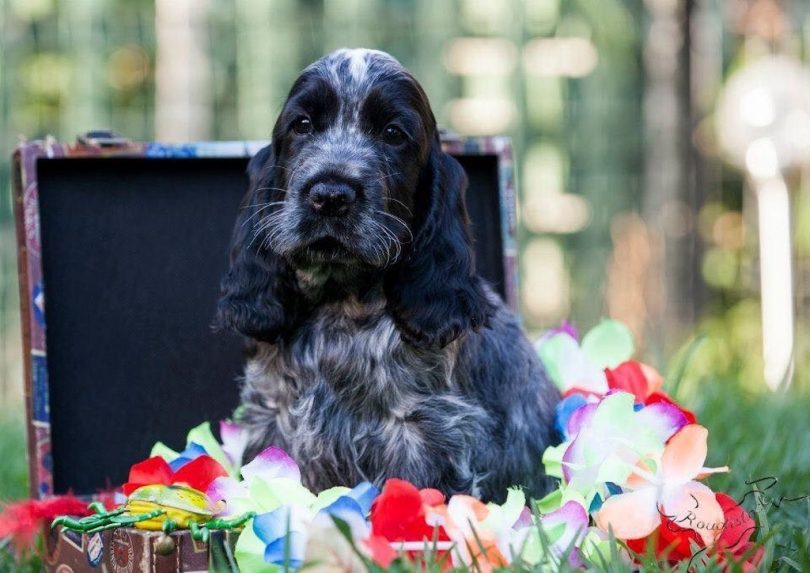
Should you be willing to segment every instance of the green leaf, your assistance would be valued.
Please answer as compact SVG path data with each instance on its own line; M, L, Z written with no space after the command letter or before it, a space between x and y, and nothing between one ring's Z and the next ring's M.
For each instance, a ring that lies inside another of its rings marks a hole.
M581 347L590 362L601 368L614 368L620 364L632 358L634 351L634 346L632 336L628 328L618 321L606 319L587 333L583 339Z

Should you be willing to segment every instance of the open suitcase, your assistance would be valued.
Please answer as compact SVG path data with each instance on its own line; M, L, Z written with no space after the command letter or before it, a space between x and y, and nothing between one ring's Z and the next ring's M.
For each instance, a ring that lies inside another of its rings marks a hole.
M234 335L213 332L210 327L227 258L228 244L241 198L247 187L245 168L249 157L267 142L137 143L97 131L66 145L50 139L22 144L13 155L15 216L17 224L31 495L36 498L71 492L88 498L125 482L130 464L145 457L156 440L180 446L188 429L200 423L228 418L238 403L238 378L242 364L242 340ZM516 224L510 140L501 137L466 139L444 137L443 146L462 163L469 177L467 203L474 229L479 272L492 283L510 305L517 305ZM177 551L165 557L153 551L158 534L132 529L119 529L92 536L53 532L47 536L48 571L221 571L235 568L230 553L234 535L219 533L206 545L193 541L187 532L176 532Z

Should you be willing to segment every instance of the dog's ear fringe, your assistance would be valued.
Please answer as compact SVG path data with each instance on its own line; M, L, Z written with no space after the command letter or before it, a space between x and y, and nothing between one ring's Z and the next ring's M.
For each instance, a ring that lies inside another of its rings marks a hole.
M275 159L272 149L269 145L257 153L248 164L247 171L250 182L249 188L240 206L231 241L230 267L221 283L221 293L213 325L215 330L231 330L257 340L274 342L292 326L296 312L295 280L289 265L278 255L262 247L262 236L255 236L255 230L263 203L281 199L275 195L279 192L271 187L282 187L275 184Z
M476 273L469 220L464 201L467 179L464 170L456 160L442 151L438 142L434 142L431 147L428 163L417 191L417 205L421 205L421 214L417 210L416 231L413 245L403 260L387 273L384 283L388 306L404 340L417 347L443 347L467 333L487 326L496 306L488 297L484 281Z

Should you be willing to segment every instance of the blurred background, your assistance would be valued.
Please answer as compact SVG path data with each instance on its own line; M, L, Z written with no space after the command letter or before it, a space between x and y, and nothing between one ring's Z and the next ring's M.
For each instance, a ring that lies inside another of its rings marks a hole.
M702 341L689 363L693 379L708 373L735 380L752 393L792 375L795 386L805 384L810 363L810 187L807 90L801 61L810 58L810 2L795 0L69 0L0 0L0 404L0 419L17 433L21 401L22 373L14 232L11 211L8 157L21 137L69 140L92 128L109 128L135 140L267 139L291 83L304 66L333 48L362 46L387 50L413 71L426 89L441 125L463 135L509 134L514 140L519 194L522 314L531 334L569 318L585 330L607 315L630 325L647 359L662 368L697 336ZM767 377L762 346L782 349ZM734 76L753 70L753 77L733 90ZM765 292L767 341L763 342L762 288Z

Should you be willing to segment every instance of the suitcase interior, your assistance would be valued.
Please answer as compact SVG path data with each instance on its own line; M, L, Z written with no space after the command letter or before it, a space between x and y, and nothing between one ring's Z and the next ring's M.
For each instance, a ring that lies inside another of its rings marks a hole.
M47 327L46 334L54 493L92 494L125 482L130 464L145 458L156 439L181 449L187 431L204 420L215 422L229 416L238 403L238 379L242 362L242 340L233 334L213 333L210 327L218 294L218 284L227 264L228 244L239 203L246 188L245 158L193 158L185 159L65 157L38 160L37 171ZM469 176L468 207L474 226L479 271L504 295L502 221L498 187L498 159L496 155L464 155L459 157Z

